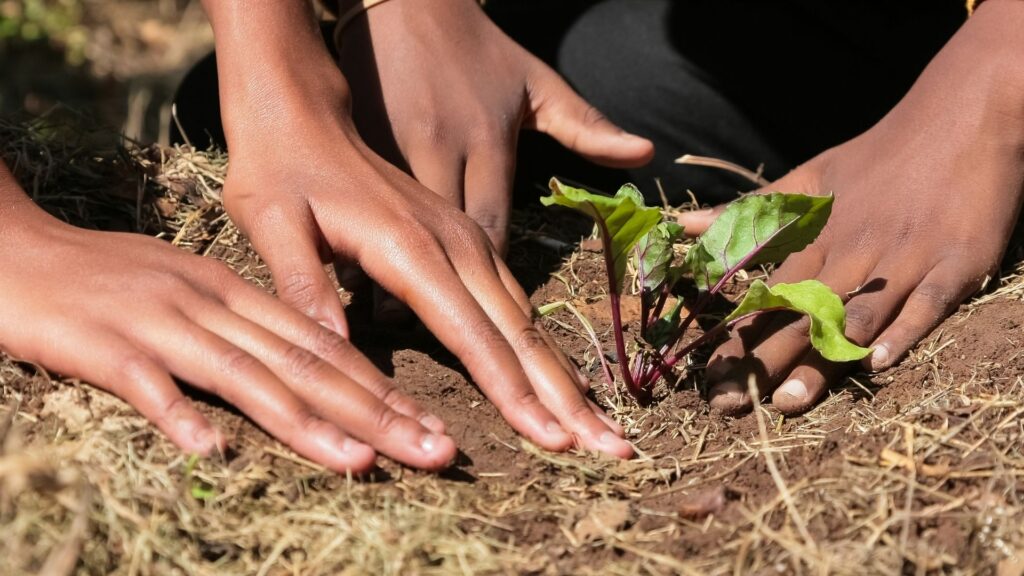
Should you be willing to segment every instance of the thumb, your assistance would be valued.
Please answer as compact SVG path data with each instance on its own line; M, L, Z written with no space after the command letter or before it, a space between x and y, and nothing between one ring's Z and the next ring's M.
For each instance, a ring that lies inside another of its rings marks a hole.
M523 127L548 134L570 150L595 163L614 168L631 168L646 165L654 156L654 147L651 141L628 133L609 121L596 109L584 100L557 74L547 66L541 64L529 88L529 112Z
M254 248L266 262L271 272L279 298L287 304L345 338L349 338L349 329L340 297L324 266L318 241L319 233L317 225L311 214L290 214L282 210L272 208L262 213L256 226L249 226L248 236Z
M816 158L792 170L780 179L748 194L766 194L777 192L812 195L819 194L820 172L820 161ZM676 222L684 227L685 234L689 236L699 236L705 232L730 204L726 203L711 208L694 210L677 215Z
M696 210L677 214L677 223L683 226L685 235L693 237L701 235L706 231L728 205L729 204L722 204L712 208Z

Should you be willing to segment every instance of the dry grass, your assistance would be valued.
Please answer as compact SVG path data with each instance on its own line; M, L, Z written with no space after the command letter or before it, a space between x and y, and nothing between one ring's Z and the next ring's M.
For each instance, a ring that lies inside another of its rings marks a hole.
M898 370L875 377L850 379L810 415L787 421L768 408L736 421L711 414L697 398L697 380L688 377L651 409L640 409L602 384L594 395L627 426L642 455L626 463L584 455L553 455L516 441L500 440L497 449L516 455L515 467L478 474L475 480L420 474L385 464L388 475L370 483L338 477L302 460L267 438L250 434L224 459L196 461L177 451L124 403L81 382L56 380L37 367L0 360L0 573L239 574L717 574L1024 573L1024 511L1017 479L1024 476L1024 389L1018 357L964 358L956 338L986 314L1024 299L1024 269L1015 267L992 289L920 346ZM245 276L267 286L265 271L225 216L218 197L228 161L222 155L186 149L96 153L32 127L1 123L6 159L18 158L18 175L51 210L73 221L124 225L161 236L186 250L226 260ZM598 256L578 251L565 261L563 298L581 305L601 301L600 284L586 282ZM553 313L552 328L565 341L589 342L570 311ZM205 409L222 422L240 422L220 408ZM1020 344L1018 331L992 336L1006 338ZM518 215L520 224L535 222L535 215Z

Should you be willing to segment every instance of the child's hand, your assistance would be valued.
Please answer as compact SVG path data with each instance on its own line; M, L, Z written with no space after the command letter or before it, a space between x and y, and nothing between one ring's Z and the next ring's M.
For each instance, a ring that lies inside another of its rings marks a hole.
M505 253L518 132L525 127L545 132L584 157L608 166L631 167L645 164L654 155L651 142L622 132L582 99L551 69L505 35L488 18L474 0L394 0L371 9L340 33L342 67L353 88L356 124L368 143L388 160L408 168L419 182L468 215L485 230L500 255Z
M161 241L136 235L83 231L56 221L33 207L16 215L4 214L0 229L0 296L0 346L10 354L68 376L86 380L127 400L184 451L207 455L222 448L227 440L186 398L172 376L226 400L299 454L336 471L364 472L374 466L377 450L410 466L434 470L446 467L456 455L454 443L444 432L444 425L403 394L344 338L320 326L244 280L218 262L185 253Z
M788 260L773 274L772 283L816 278L846 297L847 335L858 344L875 348L863 367L877 371L891 366L997 272L1024 197L1024 40L1024 3L995 0L985 3L929 67L909 94L889 115L867 133L817 157L767 188L771 191L837 195L832 218L816 243ZM755 373L762 394L773 394L773 403L786 414L810 408L850 366L830 364L809 348L805 328L780 320L753 321L715 353L708 369L710 405L729 411L748 410L747 376ZM717 214L716 210L688 214L680 220L692 234L704 231Z
M359 138L348 114L350 107L348 85L326 52L309 11L298 3L210 3L208 7L214 15L225 129L232 160L223 196L229 213L268 264L283 299L316 320L345 334L344 312L323 264L334 259L358 265L377 283L411 307L431 331L463 362L474 379L516 431L549 450L566 450L574 445L623 457L632 455L632 447L620 437L622 430L585 397L586 382L534 324L532 306L483 230L457 207L433 193L371 151Z

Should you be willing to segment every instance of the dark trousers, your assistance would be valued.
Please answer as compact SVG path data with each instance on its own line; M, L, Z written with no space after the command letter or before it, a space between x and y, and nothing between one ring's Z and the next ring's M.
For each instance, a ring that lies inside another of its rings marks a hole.
M654 179L659 177L672 200L683 200L691 189L702 202L718 202L750 187L749 183L710 169L674 165L674 158L687 153L726 159L753 168L764 163L767 178L776 178L803 161L866 130L896 104L928 62L967 17L961 0L586 0L488 0L490 15L512 36L558 69L586 99L623 128L654 140L658 155L648 167L626 173L598 169L566 154L544 136L523 137L520 155L520 190L533 190L555 173L608 191L631 179L649 196L657 197ZM199 65L184 82L178 98L178 116L197 145L223 141L216 101L215 67L210 59Z
M897 103L929 61L967 18L962 0L607 0L599 3L532 0L488 0L499 23L516 38L554 64L587 100L624 128L654 140L658 154L650 166L628 174L649 196L655 195L653 181L657 176L673 200L683 199L688 188L704 203L731 199L738 190L750 189L750 183L710 169L674 165L674 159L686 153L723 158L751 168L764 164L767 178L776 178L807 159L868 129ZM559 157L560 167L547 160L554 151L547 143L544 155L534 156L525 147L520 162L530 180L542 179L546 172L564 173L578 180L612 190L623 177L576 164L569 158Z

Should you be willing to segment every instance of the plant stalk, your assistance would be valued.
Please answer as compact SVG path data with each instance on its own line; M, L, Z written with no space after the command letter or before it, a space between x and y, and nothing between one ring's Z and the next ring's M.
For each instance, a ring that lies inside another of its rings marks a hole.
M617 358L621 374L628 391L639 400L643 394L636 386L630 370L630 363L626 351L621 314L621 288L616 280L614 259L612 253L611 237L606 225L602 220L596 219L601 232L602 244L606 267L606 271L611 291L609 295Z

